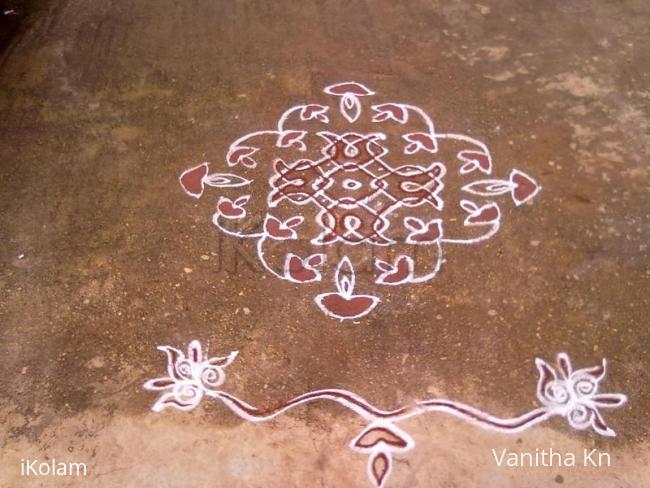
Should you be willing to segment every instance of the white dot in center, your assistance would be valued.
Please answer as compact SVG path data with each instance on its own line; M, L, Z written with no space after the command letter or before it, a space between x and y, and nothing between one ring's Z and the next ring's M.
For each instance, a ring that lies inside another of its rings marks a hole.
M352 179L346 179L342 182L342 186L346 189L351 190L356 190L362 187L362 183L356 180Z

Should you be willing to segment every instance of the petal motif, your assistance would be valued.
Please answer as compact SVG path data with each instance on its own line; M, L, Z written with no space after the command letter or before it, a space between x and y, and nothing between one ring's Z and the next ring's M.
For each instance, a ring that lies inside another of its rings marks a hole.
M573 371L571 363L569 357L566 353L559 353L557 357L557 362L561 373L563 377L563 379L568 380L571 376Z
M601 435L611 437L617 436L616 435L615 431L608 427L604 420L596 408L591 408L591 425L596 432Z
M158 349L162 351L166 354L167 358L167 369L168 375L172 378L179 380L185 379L177 373L176 368L176 364L179 359L184 359L185 355L179 350L173 347L169 346L159 346Z
M217 212L214 216L221 216L227 219L240 219L246 216L246 211L244 207L249 198L249 194L236 199L234 202L229 198L222 196L219 199L217 203Z
M226 187L239 187L249 185L252 181L233 174L219 173L213 173L203 178L203 181L206 185L217 188Z
M301 120L305 121L313 119L316 119L324 123L329 123L329 118L325 114L329 109L329 107L317 104L310 104L305 106L301 109L300 116Z
M489 174L492 166L491 159L489 153L487 152L476 150L465 150L459 152L457 156L460 160L464 162L460 169L460 174L466 174L475 170L478 169L482 172Z
M626 395L614 393L602 393L594 395L591 399L592 403L598 407L607 408L616 408L621 406L625 404L628 399Z
M306 146L303 140L304 136L308 133L305 131L287 130L278 135L277 143L277 147L288 147L295 146L298 150L302 151L306 151Z
M298 224L289 225L293 223L289 221L283 222L268 213L264 222L264 229L268 237L277 240L297 239L298 235L296 231L290 228Z
M401 124L407 123L408 117L408 112L402 105L390 103L375 105L371 107L376 113L373 117L373 122L380 122L388 120L393 120Z
M238 351L232 351L228 356L220 357L215 357L207 359L207 363L213 366L218 366L224 368L230 365L235 359L239 355Z
M472 182L462 187L462 190L472 194L489 197L505 194L511 192L513 186L508 180L489 179Z
M342 114L348 122L353 123L358 119L361 113L361 106L358 98L354 95L346 94L341 98L340 105L340 110Z
M195 363L199 363L203 361L203 357L201 345L198 340L192 340L188 346L188 357L191 361Z
M144 388L152 391L163 390L171 387L177 382L172 378L167 377L163 378L160 378L149 380L144 384Z
M424 150L431 153L437 152L437 143L435 138L432 134L426 133L411 133L401 136L408 144L404 148L404 154L410 155L420 150Z
M547 397L546 392L548 385L552 382L557 380L557 376L553 367L552 367L545 361L540 358L536 358L535 363L540 375L537 386L537 396L539 401L544 404L548 404L549 400Z
M380 451L373 454L369 460L369 469L368 469L371 480L376 488L383 488L391 470L392 464L391 455Z
M231 146L226 157L226 160L229 166L234 166L238 164L242 164L247 167L251 168L255 167L257 163L251 156L259 150L259 148L250 146Z

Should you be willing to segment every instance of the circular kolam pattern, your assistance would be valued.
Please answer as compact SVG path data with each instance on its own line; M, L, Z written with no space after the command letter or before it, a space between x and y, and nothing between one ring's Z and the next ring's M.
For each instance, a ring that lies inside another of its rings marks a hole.
M524 172L513 168L505 179L494 177L492 156L485 144L466 135L436 132L432 119L418 106L392 102L375 103L375 93L361 83L347 82L325 87L324 102L298 105L290 108L281 115L275 127L246 134L232 143L226 154L227 172L213 172L206 161L181 173L180 183L186 194L199 199L208 187L221 189L212 222L220 231L233 237L255 239L258 259L263 267L277 278L298 284L320 283L326 273L334 283L333 290L315 295L314 302L327 316L342 320L360 318L371 312L382 300L377 292L358 293L356 272L370 254L373 258L371 286L393 286L422 283L432 280L442 267L444 245L466 245L479 243L496 235L502 222L498 197L508 196L517 207L529 201L541 190L540 185Z

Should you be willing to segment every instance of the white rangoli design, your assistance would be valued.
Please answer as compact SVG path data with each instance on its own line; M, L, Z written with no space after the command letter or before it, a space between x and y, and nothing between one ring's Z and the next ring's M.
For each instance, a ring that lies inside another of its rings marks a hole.
M207 162L186 170L179 179L186 194L200 198L206 186L244 191L235 196L219 196L212 222L220 231L235 237L256 239L259 261L268 272L281 279L300 284L320 282L329 260L337 290L318 294L314 301L326 315L342 320L360 318L378 306L380 298L373 294L356 294L355 289L360 262L372 249L374 272L372 280L376 285L397 285L421 283L434 279L441 267L444 244L475 244L490 238L499 230L501 210L494 198L507 193L518 207L531 200L541 188L531 177L514 168L506 179L492 178L492 158L485 144L466 135L435 132L432 119L419 107L402 103L370 103L375 93L360 83L346 82L329 86L323 91L338 104L308 104L295 106L282 113L276 128L254 132L237 139L227 151L226 163L240 174L211 173ZM253 203L251 197L263 195L266 201ZM415 248L421 249L416 260Z
M413 448L416 443L410 435L396 425L400 421L430 412L448 413L481 428L508 434L518 433L555 416L565 417L572 428L580 430L591 428L600 435L614 437L615 433L604 421L599 409L620 407L628 401L626 395L615 393L599 393L600 385L606 374L606 360L593 367L574 370L566 353L557 354L557 369L540 358L535 361L539 373L537 396L540 406L519 416L508 418L499 418L474 407L448 399L431 399L415 401L408 405L388 411L376 407L361 397L349 391L338 389L317 390L306 393L273 408L260 409L221 389L226 379L224 369L234 361L238 353L232 352L226 356L212 358L203 352L200 342L195 340L190 343L186 354L177 348L166 346L159 347L167 356L167 376L147 381L143 388L162 393L151 410L159 412L166 408L174 408L185 411L193 410L205 398L220 400L232 412L247 421L264 422L300 405L317 400L326 400L336 402L361 417L368 425L348 444L352 450L369 456L367 471L370 482L377 488L385 487L392 468L393 455L399 455Z
M226 154L226 163L238 173L211 173L207 161L181 173L180 183L187 194L198 199L208 186L240 193L219 196L212 222L222 232L234 237L255 239L260 264L274 276L298 284L321 282L329 261L336 289L315 295L316 305L328 316L343 320L364 317L382 301L378 295L355 293L361 263L369 254L373 255L373 284L392 286L427 282L436 276L443 262L442 252L445 244L475 244L493 237L500 228L501 210L494 198L509 194L516 207L530 201L542 187L522 171L512 169L506 179L492 177L493 164L490 152L484 143L465 135L435 132L433 120L419 107L402 103L370 103L375 93L356 81L327 86L323 92L334 99L334 105L315 103L294 106L282 114L275 128L249 133L232 143ZM353 451L369 455L367 475L375 488L385 487L393 466L393 457L414 448L415 440L395 424L403 420L430 412L447 413L482 428L509 434L521 432L554 416L565 417L572 428L582 430L589 428L604 436L615 436L602 417L599 409L619 407L627 402L626 395L598 393L606 372L606 360L596 367L574 370L566 353L557 355L557 369L540 359L535 359L540 378L536 387L540 407L513 418L499 418L477 408L448 399L419 400L390 411L382 410L349 390L333 389L310 391L274 408L260 409L221 389L225 381L225 370L238 354L209 358L197 340L191 342L186 353L169 345L159 347L167 356L167 376L145 382L144 389L162 392L152 409L157 412L169 407L186 411L194 409L205 398L217 399L241 419L262 423L304 403L320 400L334 401L361 417L368 425L348 444ZM260 194L264 201L250 200Z

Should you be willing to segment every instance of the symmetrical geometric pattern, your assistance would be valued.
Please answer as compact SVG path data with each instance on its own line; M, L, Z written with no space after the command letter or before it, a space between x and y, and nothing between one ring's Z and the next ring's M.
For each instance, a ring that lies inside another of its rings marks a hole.
M236 140L226 153L226 163L238 173L211 173L206 162L182 172L180 183L187 194L197 198L203 195L205 186L246 192L230 196L220 195L212 221L219 230L235 237L256 239L259 261L271 273L281 279L300 284L319 282L327 269L335 275L336 291L318 294L314 300L327 315L341 320L359 318L369 313L381 300L374 294L361 295L354 292L356 272L362 256L374 253L374 284L391 286L427 282L436 276L443 262L442 253L444 244L474 244L492 237L500 229L501 213L496 197L508 193L517 207L532 199L541 188L531 177L515 169L504 179L489 177L493 169L492 157L485 144L466 135L436 132L431 118L419 107L403 103L369 103L374 93L362 84L347 82L325 87L324 92L335 104L312 103L291 107L280 116L276 128L250 133ZM413 256L416 246L422 250L419 260ZM264 198L263 202L251 202L251 197Z
M443 185L441 180L446 168L442 164L434 163L429 167L406 166L393 169L381 159L388 151L383 147L377 135L367 136L351 133L337 135L320 132L325 141L322 151L324 156L318 161L298 160L289 167L282 159L276 162L276 173L271 179L272 191L269 200L270 207L275 207L283 198L297 205L312 204L319 209L317 218L323 232L311 241L315 244L329 244L339 241L349 244L367 243L377 245L385 245L395 243L386 234L389 230L388 214L399 206L417 206L427 203L437 210L441 210L443 205L438 195Z
M526 173L513 168L505 178L494 177L492 156L485 144L464 134L436 132L432 119L418 106L374 100L375 93L361 83L347 82L325 87L327 100L290 107L281 115L275 127L246 134L230 145L225 160L233 172L211 172L207 161L182 172L179 183L188 195L200 199L207 186L235 193L219 195L211 222L222 232L234 237L254 239L261 266L278 278L297 284L317 283L330 272L336 289L316 294L314 303L328 316L342 320L361 318L382 302L378 293L356 293L364 258L371 254L373 272L366 284L374 287L424 283L434 278L442 267L444 246L475 244L493 237L500 229L502 213L496 198L508 194L517 207L531 200L542 187ZM595 367L574 370L566 353L557 355L557 368L538 358L535 362L540 376L537 385L538 407L513 418L501 418L464 403L436 398L415 401L390 411L382 410L349 390L333 389L311 391L272 408L260 409L223 390L226 369L236 358L237 352L213 359L203 352L200 342L193 340L185 352L170 346L159 347L167 356L167 376L145 382L145 389L161 393L153 408L156 413L166 408L193 410L205 397L218 400L244 420L261 423L305 403L321 400L334 401L365 420L367 426L350 441L350 449L368 456L367 474L374 488L385 487L396 456L413 449L415 440L396 424L403 420L430 412L447 413L481 428L509 434L520 432L557 415L566 418L571 428L579 430L590 428L600 435L615 436L599 410L623 406L628 398L624 395L598 392L606 374L606 361Z
M564 417L573 429L582 430L590 428L602 436L614 436L615 432L604 421L599 409L620 407L628 401L624 394L599 393L600 385L606 374L606 359L594 367L573 370L568 356L564 352L557 355L557 369L540 358L535 361L539 374L537 389L539 407L512 418L499 418L469 405L446 399L429 399L416 401L390 411L379 409L361 397L346 390L330 389L308 392L273 408L260 409L221 389L226 377L224 370L238 356L236 351L222 357L211 358L203 352L200 342L194 340L189 345L187 353L170 346L162 346L158 348L167 355L167 376L147 381L144 386L146 390L162 392L152 409L157 413L168 407L186 411L194 409L205 398L220 400L232 412L247 421L258 422L267 421L299 405L319 400L336 402L364 419L366 427L350 441L349 447L356 452L368 455L367 473L372 485L377 488L385 487L393 466L393 456L404 453L415 447L415 441L410 435L396 425L400 421L429 412L439 412L452 415L481 428L508 434L521 432L554 416Z

